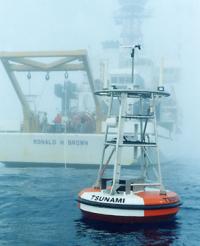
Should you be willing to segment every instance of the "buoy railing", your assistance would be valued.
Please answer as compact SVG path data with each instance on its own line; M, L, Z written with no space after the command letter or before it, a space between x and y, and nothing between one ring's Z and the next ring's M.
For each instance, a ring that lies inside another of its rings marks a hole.
M117 193L120 189L126 192L137 189L138 188L150 186L160 186L163 191L162 179L160 167L159 148L158 150L157 137L158 137L156 125L156 104L155 99L161 97L166 97L170 94L163 91L145 91L113 89L111 90L106 89L95 93L97 95L110 97L110 103L107 117L109 124L106 124L105 136L104 141L104 146L101 163L95 187L106 187L103 177L105 170L115 152L113 176L111 187L111 194ZM130 181L124 181L120 180L121 172L121 162L122 150L125 147L133 147L134 151L138 148L140 148L141 169L142 173L141 175L144 179L144 182L134 183ZM148 174L148 167L153 163L148 152L150 148L154 148L156 153L156 158L157 168L152 170L159 182L155 183L155 182L150 183L146 182ZM125 122L128 120L133 120L138 121L139 131L132 134L133 140L126 137ZM138 106L137 112L127 112L127 99L134 99ZM113 117L112 112L114 98L118 99L119 107L118 116ZM153 129L153 133L147 133L147 129L149 122L152 122ZM110 128L116 128L116 138L110 138L111 135ZM113 147L106 161L105 155L111 145Z

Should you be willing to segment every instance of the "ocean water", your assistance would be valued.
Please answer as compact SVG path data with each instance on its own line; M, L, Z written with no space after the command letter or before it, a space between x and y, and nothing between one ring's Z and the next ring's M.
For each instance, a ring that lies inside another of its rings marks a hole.
M56 168L12 168L0 167L0 245L23 245L52 245L83 246L88 245L92 246L99 245L114 245L135 246L146 245L144 246L156 245L160 246L175 245L196 246L200 245L200 169L198 161L184 161L179 160L162 165L164 181L166 187L178 193L181 197L183 204L179 213L173 222L165 224L152 224L127 226L123 225L110 225L103 223L94 223L84 220L77 206L76 198L80 190L93 184L96 177L97 169Z

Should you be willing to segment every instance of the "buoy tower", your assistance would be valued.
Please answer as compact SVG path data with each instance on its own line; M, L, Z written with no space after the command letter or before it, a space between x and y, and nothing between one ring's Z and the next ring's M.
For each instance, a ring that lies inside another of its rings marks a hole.
M84 216L94 220L105 221L113 223L128 223L165 221L173 218L179 210L181 203L178 195L174 192L167 190L164 186L161 173L158 140L156 112L156 106L161 99L165 97L170 97L169 93L165 92L163 87L159 87L155 90L140 90L134 83L133 70L132 75L133 87L129 89L119 89L115 88L109 89L103 89L94 93L99 96L109 97L110 101L106 124L105 137L103 152L97 179L94 185L81 191L78 196L78 200L79 206ZM133 148L133 153L139 149L141 158L137 164L133 164L133 169L130 169L127 176L127 170L122 170L122 153L125 148ZM108 166L113 154L115 158L114 166L112 175L108 176ZM113 102L119 101L118 115L113 115ZM132 112L127 106L131 99L134 106ZM138 46L132 46L132 54L134 49Z

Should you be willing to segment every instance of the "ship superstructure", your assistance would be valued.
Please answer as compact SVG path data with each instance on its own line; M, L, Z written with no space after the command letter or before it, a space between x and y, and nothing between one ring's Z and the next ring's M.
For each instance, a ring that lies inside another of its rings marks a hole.
M143 30L142 32L144 21L151 17L151 14L148 8L149 0L124 0L119 0L119 8L114 17L116 25L120 26L120 36L118 41L107 41L103 42L104 57L102 59L104 62L103 68L106 75L101 76L105 88L115 87L120 89L131 88L132 84L131 79L131 66L132 62L129 54L132 46L140 44L142 49L144 45L143 38ZM179 128L179 120L180 116L176 96L175 86L180 80L180 69L178 65L170 64L166 65L163 58L156 62L149 58L151 54L147 55L143 54L141 55L136 52L135 57L134 71L135 83L139 89L148 88L152 88L156 89L163 86L165 88L172 94L171 98L167 98L160 103L157 110L158 116L158 123L169 136ZM115 61L118 60L118 63Z

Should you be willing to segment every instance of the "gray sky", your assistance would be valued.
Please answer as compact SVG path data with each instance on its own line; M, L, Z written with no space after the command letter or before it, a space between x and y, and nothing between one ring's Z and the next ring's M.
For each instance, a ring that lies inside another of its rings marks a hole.
M17 0L0 0L0 25L2 32L0 33L1 43L1 48L8 50L24 50L65 49L82 48L105 39L113 33L109 31L114 29L114 24L111 16L113 11L117 5L117 1L111 0L75 0L71 1L67 0Z
M154 7L155 18L150 21L153 23L148 22L149 27L146 33L148 36L149 44L153 45L153 39L157 50L158 46L159 52L153 51L156 55L164 53L164 57L178 57L180 63L182 75L180 85L178 86L177 95L182 114L182 136L179 136L180 140L179 151L180 154L188 153L192 156L198 156L199 152L199 145L198 141L200 137L200 131L199 127L200 123L200 99L199 95L200 87L200 75L199 71L200 57L200 33L199 29L200 17L200 0L154 0ZM155 25L156 30L151 32L150 26L154 27Z

